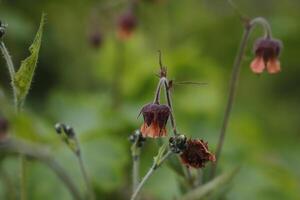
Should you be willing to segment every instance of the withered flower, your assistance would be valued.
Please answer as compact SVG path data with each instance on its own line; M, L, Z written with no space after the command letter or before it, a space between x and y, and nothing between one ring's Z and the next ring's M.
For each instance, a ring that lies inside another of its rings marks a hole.
M5 119L1 117L0 118L0 141L1 141L7 137L8 125L8 121Z
M157 138L158 137L163 137L167 135L166 125L170 114L170 108L166 105L161 105L153 103L144 106L141 111L142 114L144 119L144 122L140 130L142 132L142 136L145 137Z
M188 167L201 168L205 167L205 164L209 161L215 162L216 158L215 157L208 149L208 143L203 141L204 140L196 139L190 139L188 140L187 141L186 148L182 153L180 156L183 163Z
M132 34L137 25L137 20L135 16L131 10L128 11L120 16L118 22L118 34L119 38L125 40L123 39L128 39Z
M268 73L273 74L280 72L281 68L280 66L280 62L278 59L282 46L282 45L281 41L275 39L269 38L260 38L255 42L254 47L255 58L251 63L250 67L253 72L257 74L259 74L263 72L266 67L268 72Z

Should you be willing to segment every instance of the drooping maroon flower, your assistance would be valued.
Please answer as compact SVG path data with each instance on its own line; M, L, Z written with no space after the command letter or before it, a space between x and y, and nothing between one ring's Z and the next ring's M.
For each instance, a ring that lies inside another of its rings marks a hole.
M203 141L204 140L196 139L190 139L188 140L187 141L186 148L182 153L180 156L183 163L188 167L201 168L205 167L205 164L209 161L215 162L216 158L215 157L208 149L208 143Z
M118 22L118 37L121 39L128 39L132 34L137 25L137 21L136 17L131 10L130 10L120 16Z
M161 105L153 103L144 106L141 111L142 114L144 119L144 122L141 127L140 131L142 132L142 136L145 137L157 138L158 137L163 137L167 135L166 125L170 114L170 108L166 105Z
M275 74L281 71L280 63L278 59L282 46L282 45L281 41L275 39L269 38L260 38L255 42L254 47L255 59L251 62L250 67L253 72L257 74L258 74L262 73L267 67L267 71L271 74Z
M7 137L8 125L8 121L5 119L1 117L0 118L0 141L1 141Z

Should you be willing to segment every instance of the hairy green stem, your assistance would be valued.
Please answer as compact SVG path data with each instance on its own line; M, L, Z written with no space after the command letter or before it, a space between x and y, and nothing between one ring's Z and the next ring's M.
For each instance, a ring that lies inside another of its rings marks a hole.
M151 167L143 178L134 192L131 197L131 200L136 200L137 197L140 191L143 187L146 182L151 176L154 172L155 171L163 164L165 160L167 160L170 155L172 155L172 152L170 151L168 151L161 159L159 163L155 162L153 163L152 167Z
M238 84L239 77L241 65L245 52L246 48L252 28L256 25L261 25L265 31L266 37L271 37L272 33L271 34L271 29L269 23L265 19L261 17L257 17L252 20L251 21L246 23L240 46L236 55L236 56L233 67L229 86L229 90L226 107L221 128L217 147L216 152L216 162L212 164L211 177L211 179L215 177L216 173L217 166L219 162L220 158L220 156L224 141L228 124L234 101Z

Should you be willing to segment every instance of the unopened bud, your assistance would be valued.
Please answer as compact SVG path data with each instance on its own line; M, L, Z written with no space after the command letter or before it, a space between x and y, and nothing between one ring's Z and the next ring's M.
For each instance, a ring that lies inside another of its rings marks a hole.
M172 152L175 153L180 153L186 149L187 145L187 139L185 135L181 134L179 135L174 136L169 139L169 146Z
M6 28L6 24L5 26L0 20L0 39L4 36Z

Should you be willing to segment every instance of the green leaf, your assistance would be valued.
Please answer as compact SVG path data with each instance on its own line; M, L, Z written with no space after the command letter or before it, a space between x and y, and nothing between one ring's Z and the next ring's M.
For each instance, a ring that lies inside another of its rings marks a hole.
M225 185L229 183L237 173L239 171L239 167L237 168L235 168L235 169L225 173L215 178L209 182L196 188L192 190L188 193L183 196L180 200L198 200L203 198L210 194L211 192L216 190Z
M19 108L21 107L27 95L31 85L38 59L39 52L41 44L43 31L43 27L45 22L45 15L43 12L41 19L40 25L38 31L32 44L29 48L30 54L31 55L21 62L21 65L19 69L16 73L13 80L15 88L16 96L16 102Z

